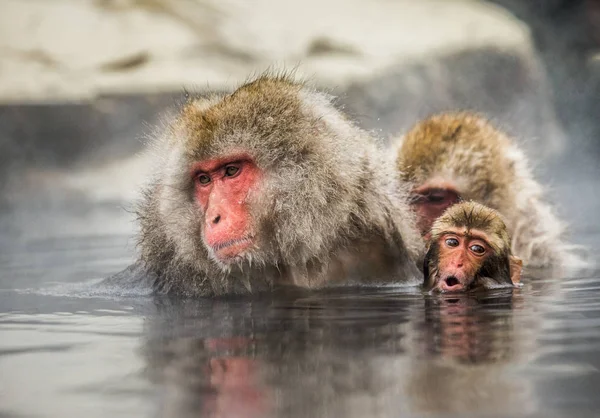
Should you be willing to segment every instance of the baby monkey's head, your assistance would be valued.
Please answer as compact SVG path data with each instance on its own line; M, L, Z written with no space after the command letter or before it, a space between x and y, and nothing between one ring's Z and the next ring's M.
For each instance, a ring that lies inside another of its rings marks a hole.
M522 261L511 254L510 239L506 226L501 216L497 211L475 202L462 202L449 207L432 225L428 248L424 261L425 289L446 292L466 291L477 288L488 288L511 287L520 281Z

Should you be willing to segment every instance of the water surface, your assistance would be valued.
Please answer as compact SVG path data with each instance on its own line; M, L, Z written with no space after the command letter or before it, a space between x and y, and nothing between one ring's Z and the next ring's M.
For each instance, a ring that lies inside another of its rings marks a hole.
M600 410L600 282L598 272L590 271L561 278L526 279L522 289L490 292L478 295L429 296L414 288L342 289L314 293L283 291L272 295L204 300L185 300L153 297L143 292L97 287L98 279L127 265L133 255L133 245L128 235L93 235L27 239L6 234L0 240L0 417L151 417L227 417L540 416L597 416ZM593 232L587 240L599 242Z

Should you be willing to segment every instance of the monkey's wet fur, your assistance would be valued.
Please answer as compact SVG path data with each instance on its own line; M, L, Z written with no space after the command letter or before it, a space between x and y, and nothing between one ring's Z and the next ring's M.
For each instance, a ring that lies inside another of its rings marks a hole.
M289 74L268 73L248 82L229 94L216 94L206 97L191 97L152 139L149 149L155 156L153 174L136 209L140 230L138 237L139 258L133 265L107 280L114 283L151 285L156 294L198 297L253 293L288 286L310 289L344 285L421 284L423 265L428 227L446 208L464 198L477 200L501 213L513 238L508 249L535 265L555 262L568 251L562 240L563 227L547 204L542 201L541 189L531 175L525 157L512 141L479 116L464 113L435 116L423 122L398 140L399 155L395 158L380 140L360 129L334 106L333 98L293 79ZM415 200L415 189L441 178L452 187L443 192L443 206L430 208L431 195ZM415 201L425 202L428 218L415 209ZM554 239L556 251L548 243Z
M396 164L403 183L408 183L411 190L411 205L418 215L422 235L426 235L434 221L447 207L462 200L466 201L473 200L498 211L502 215L511 236L511 247L513 252L520 257L527 266L543 268L566 265L577 266L584 264L581 255L581 248L567 242L567 226L556 216L554 208L547 200L545 190L534 177L531 169L532 165L514 139L500 130L482 116L475 113L462 111L436 114L419 122L404 135L398 136L395 143L398 150Z
M138 241L141 254L138 261L120 276L132 275L148 277L157 293L171 293L194 297L259 291L278 285L290 285L313 288L342 283L361 283L418 282L420 274L415 262L422 250L421 240L414 226L414 216L408 207L407 194L379 142L358 128L333 106L331 97L314 90L284 74L267 74L245 84L230 94L190 99L152 144L157 158L153 179L137 209L141 230Z

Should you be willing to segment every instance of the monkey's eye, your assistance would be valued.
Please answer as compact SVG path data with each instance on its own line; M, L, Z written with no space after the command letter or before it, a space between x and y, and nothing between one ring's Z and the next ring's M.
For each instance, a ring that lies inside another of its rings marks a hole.
M459 245L459 241L455 238L447 238L445 241L446 245L447 245L450 247L456 247Z
M435 203L439 203L444 201L446 197L445 195L439 192L433 192L426 195L426 199L430 202Z
M471 251L475 253L476 254L481 255L485 253L485 249L483 246L476 244L474 244L469 247Z
M233 177L234 176L238 173L239 169L238 167L232 165L225 167L225 176L229 177Z
M210 183L211 179L208 175L204 174L201 174L197 176L197 179L199 183L205 185L209 183Z

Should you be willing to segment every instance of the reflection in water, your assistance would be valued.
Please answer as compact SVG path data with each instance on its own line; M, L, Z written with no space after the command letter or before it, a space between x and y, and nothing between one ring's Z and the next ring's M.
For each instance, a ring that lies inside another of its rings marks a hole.
M425 317L416 322L416 333L415 356L420 360L414 363L406 385L407 396L414 409L421 412L436 413L472 414L480 415L484 412L506 415L517 415L534 412L535 401L532 397L528 378L511 372L527 354L534 351L536 326L530 329L531 334L519 335L514 322L523 320L522 298L519 290L509 289L501 291L469 295L444 296L425 298Z
M362 289L357 296L350 293L276 296L234 301L187 301L181 305L165 299L159 303L158 314L148 322L144 350L152 380L165 388L162 413L166 416L255 417L264 416L392 416L402 414L481 412L511 414L532 412L534 403L527 378L510 376L508 365L518 360L520 350L531 351L532 335L515 338L513 310L521 295L511 289L496 294L423 297L419 292L401 293Z
M163 301L156 318L148 324L146 353L153 379L167 388L163 412L169 416L298 416L332 414L355 415L349 407L357 398L374 399L377 390L384 390L383 382L376 381L372 369L378 356L403 352L401 325L406 322L406 305L388 300L388 310L373 316L369 298L336 293L328 295L275 295L251 300L202 302L188 301L184 305Z
M439 356L464 364L492 363L497 361L510 360L513 339L512 330L512 318L513 300L520 296L513 295L514 289L470 295L465 294L432 296L425 299L424 319L416 324L419 328L418 334L422 337L423 355L428 357Z

